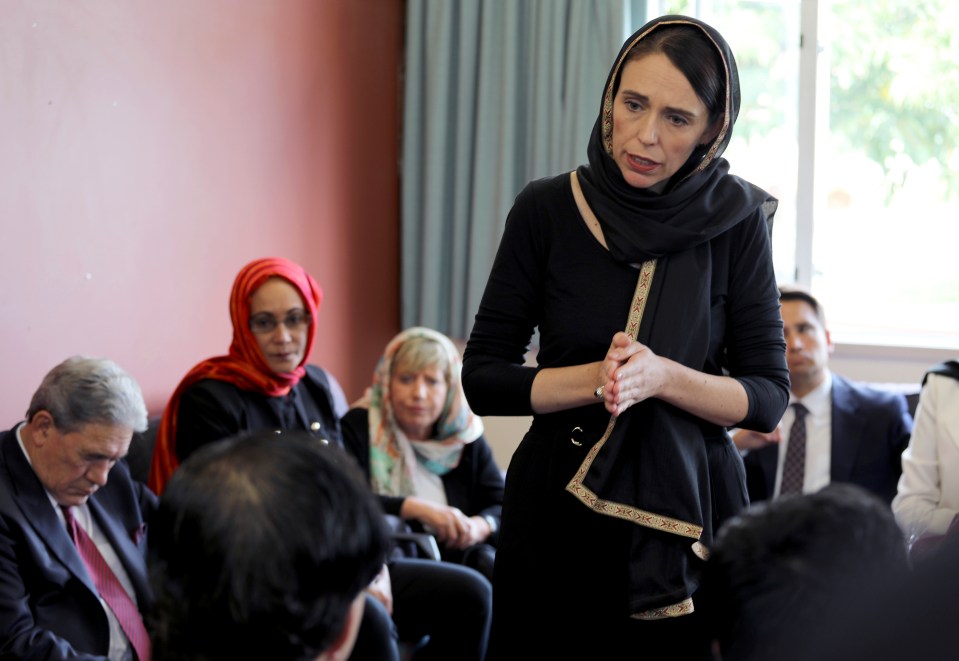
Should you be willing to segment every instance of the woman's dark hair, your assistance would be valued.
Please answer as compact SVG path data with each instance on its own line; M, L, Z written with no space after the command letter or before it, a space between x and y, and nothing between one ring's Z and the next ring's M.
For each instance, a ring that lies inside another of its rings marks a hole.
M325 445L308 434L262 432L240 436L202 447L180 466L165 490L149 532L150 572L157 603L149 618L153 629L154 659L313 659L328 648L343 630L351 604L379 570L386 556L387 536L382 511L352 460L337 448Z
M696 27L685 25L668 25L654 30L636 44L627 55L624 64L654 53L662 53L683 73L709 112L709 124L711 125L724 114L726 107L726 82L725 67L719 51L704 31Z

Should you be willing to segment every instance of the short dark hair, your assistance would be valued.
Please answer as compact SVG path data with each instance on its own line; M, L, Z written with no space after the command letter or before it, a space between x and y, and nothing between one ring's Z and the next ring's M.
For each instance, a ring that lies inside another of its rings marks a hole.
M704 31L697 27L686 25L669 25L655 29L633 47L627 56L626 61L632 61L654 53L663 53L683 74L708 110L710 126L725 113L726 106L726 82L725 67L720 53Z
M908 568L904 538L887 504L866 490L853 484L834 483L815 493L787 497L760 503L727 521L718 534L705 567L702 588L724 659L808 659L806 647L828 623L831 613L864 589L898 576Z
M806 302L813 310L824 329L826 324L824 309L818 300L809 292L796 285L780 285L779 289L780 295L780 303L791 301Z
M205 446L191 455L176 471L164 492L149 534L149 558L156 603L150 618L154 633L154 659L230 659L234 658L313 659L326 650L343 630L351 604L382 567L388 545L382 510L351 459L339 448L325 445L306 433L260 432L242 435Z

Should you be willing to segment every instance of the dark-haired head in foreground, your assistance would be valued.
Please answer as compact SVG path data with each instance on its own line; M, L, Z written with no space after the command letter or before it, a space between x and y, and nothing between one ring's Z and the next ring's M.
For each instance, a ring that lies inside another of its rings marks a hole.
M706 566L703 587L709 595L710 610L722 659L775 659L780 660L816 658L813 650L823 642L823 634L832 619L863 595L900 576L907 567L905 542L888 506L871 493L852 484L833 483L818 492L763 502L728 521L719 533Z
M285 660L348 657L364 607L362 592L383 564L387 542L381 511L350 459L338 449L324 444L307 434L262 432L220 441L198 450L185 461L168 484L150 532L151 575L158 599L153 619L155 659L219 659L252 658Z

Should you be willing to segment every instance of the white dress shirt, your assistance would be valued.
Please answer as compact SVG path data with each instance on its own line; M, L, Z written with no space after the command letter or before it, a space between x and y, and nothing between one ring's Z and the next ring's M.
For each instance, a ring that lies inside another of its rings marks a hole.
M783 468L790 435L795 417L795 411L791 404L800 403L809 411L805 418L806 428L806 445L803 493L809 493L817 491L830 483L831 457L831 398L832 378L827 369L824 382L800 399L790 395L790 404L780 424L782 436L778 454L776 475L773 496L777 498L780 494Z

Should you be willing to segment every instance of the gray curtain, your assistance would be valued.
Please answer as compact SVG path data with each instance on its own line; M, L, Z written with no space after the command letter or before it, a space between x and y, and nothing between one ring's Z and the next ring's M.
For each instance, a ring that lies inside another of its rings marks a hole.
M637 15L644 12L646 3L628 0L408 0L401 176L401 309L403 326L426 325L458 339L468 337L508 212L517 193L529 180L570 170L586 160L586 143L599 109L601 90L609 67L625 35L641 22Z

